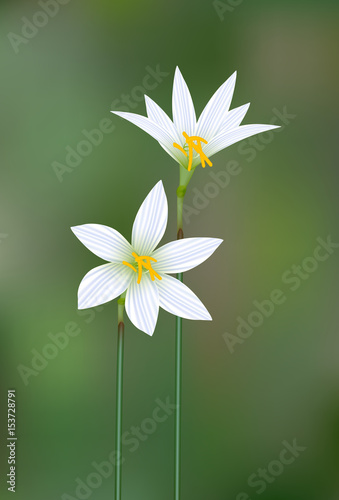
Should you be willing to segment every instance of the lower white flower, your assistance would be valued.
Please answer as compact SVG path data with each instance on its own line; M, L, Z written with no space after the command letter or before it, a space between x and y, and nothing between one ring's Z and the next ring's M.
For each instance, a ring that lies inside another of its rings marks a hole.
M117 230L98 224L88 224L72 227L72 231L85 246L108 263L95 268L88 272L81 282L78 292L78 308L83 309L93 307L111 301L126 292L125 306L127 314L134 325L149 335L153 334L158 316L159 306L174 315L193 320L212 320L210 314L195 294L185 285L169 274L185 272L199 265L212 255L223 240L212 238L188 238L171 242L157 249L156 248L164 234L167 225L168 207L166 195L161 180L150 192L140 207L133 225L131 245Z

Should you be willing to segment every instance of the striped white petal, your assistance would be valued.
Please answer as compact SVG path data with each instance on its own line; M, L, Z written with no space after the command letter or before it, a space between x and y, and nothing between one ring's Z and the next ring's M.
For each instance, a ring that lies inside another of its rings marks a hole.
M171 242L161 247L154 252L151 256L158 261L152 264L153 269L160 273L175 273L187 271L197 266L209 258L222 242L224 240L212 238L188 238Z
M178 144L184 144L185 140L181 133L186 132L190 136L195 135L196 123L196 116L193 102L187 85L178 67L177 67L175 72L172 99L172 103L173 121L178 131L182 141Z
M159 105L146 95L145 94L145 99L146 107L148 118L152 121L156 123L170 134L174 142L178 142L182 140L175 127L172 121Z
M127 314L132 323L139 329L143 331L149 335L153 335L158 316L159 308L159 295L157 287L148 274L143 273L140 284L137 283L137 276L133 279L127 291L125 305Z
M197 126L196 135L203 138L208 141L212 139L218 132L225 120L226 115L230 107L233 96L236 80L237 73L235 72L215 93L207 104L199 118Z
M112 111L115 114L129 121L137 126L153 137L155 139L163 146L164 146L169 154L177 161L179 161L175 155L175 148L173 148L173 142L175 142L168 131L159 126L159 124L151 120L147 117L133 113Z
M166 195L163 186L162 181L159 181L146 197L137 214L133 225L132 234L132 245L139 256L149 256L162 238L166 228L168 216L168 205Z
M148 118L152 121L156 123L170 134L172 138L172 145L170 149L162 144L160 143L164 150L180 163L181 162L185 162L186 156L178 149L173 147L173 143L181 144L182 140L182 137L180 137L173 123L166 113L162 109L162 108L155 103L152 99L145 95L145 99L146 107Z
M219 133L221 133L227 130L232 130L238 127L239 127L245 116L249 108L250 104L251 103L248 103L244 105L234 109L228 112L224 121L219 131Z
M133 250L131 246L123 236L119 232L112 228L98 224L85 224L83 225L75 226L71 228L76 237L93 253L103 259L110 262L121 263L123 260L130 261Z
M216 153L235 143L252 136L266 131L272 130L280 127L272 125L261 125L254 124L248 125L241 126L233 130L229 130L218 135L207 144L203 149L204 152L209 158Z
M108 263L93 269L86 274L80 284L78 292L78 308L83 309L92 307L103 304L114 299L120 295L126 290L134 276L135 272L130 268L122 264L118 264Z
M161 273L162 280L156 280L156 285L159 292L159 302L161 307L173 315L192 320L213 320L206 308L195 294L185 285L175 278Z

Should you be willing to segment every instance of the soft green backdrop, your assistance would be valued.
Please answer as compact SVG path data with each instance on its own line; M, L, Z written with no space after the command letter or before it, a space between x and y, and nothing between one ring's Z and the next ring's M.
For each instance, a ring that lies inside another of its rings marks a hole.
M145 114L141 87L150 67L166 74L148 94L170 113L174 66L179 65L190 87L198 114L216 89L233 71L239 70L233 106L253 102L244 123L268 123L277 112L285 114L284 130L227 149L213 158L213 169L196 169L185 203L194 212L186 216L185 235L223 237L224 244L208 262L185 276L185 280L208 307L215 321L209 323L184 321L184 361L182 463L182 500L241 500L260 497L264 500L333 500L339 497L339 433L338 248L313 272L302 278L296 291L281 276L313 254L318 237L339 242L337 149L338 29L338 1L226 0L219 16L212 1L151 1L69 0L46 19L35 14L42 9L36 1L2 1L0 9L1 37L1 151L0 214L2 427L1 432L1 498L11 498L6 489L6 397L8 387L17 390L17 500L45 500L74 498L113 499L114 475L98 480L92 463L106 461L114 448L115 397L116 302L80 317L75 298L80 280L89 269L103 263L78 242L69 229L73 225L92 222L110 225L129 237L134 216L146 193L162 178L169 199L170 217L165 241L175 238L175 191L178 179L177 166L151 137L108 112L123 95L131 95L129 110ZM170 500L173 495L173 415L154 429L150 420L158 401L174 400L174 318L161 310L153 339L126 324L124 427L130 433L133 426L155 430L132 447L126 444L123 474L123 500ZM255 308L253 301L263 301L278 287L287 299L243 342L235 345L233 355L225 342L225 333L235 335L239 316L245 320ZM92 131L107 117L116 127L74 169L63 174L61 183L53 167L55 161L65 165L66 147L76 148L84 138L82 130ZM24 383L19 366L31 367L34 349L40 353L51 341L49 335L64 331L67 323L76 322L81 332ZM228 186L218 190L206 184L232 160L239 162L240 173L231 177ZM286 442L294 442L307 449L280 473L276 461ZM248 478L269 465L277 474L263 493L247 484ZM102 486L76 496L76 478ZM23 17L44 24L36 34ZM214 196L204 201L193 188ZM25 24L26 42L18 39Z

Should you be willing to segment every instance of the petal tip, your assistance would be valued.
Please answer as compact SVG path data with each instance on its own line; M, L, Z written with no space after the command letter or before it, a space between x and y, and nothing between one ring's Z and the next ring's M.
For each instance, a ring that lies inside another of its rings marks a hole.
M85 305L81 299L82 298L78 298L78 310L82 310L87 308L89 307Z
M155 185L161 187L162 189L163 190L164 190L164 186L162 180L159 180L157 184Z
M151 330L153 331L146 331L145 329L144 334L145 332L148 336L152 337L154 333L155 329Z
M184 80L182 73L177 65L175 71L174 80L175 80L179 79Z
M151 191L156 190L160 190L161 194L161 197L165 197L167 201L166 193L164 187L162 179L161 181L160 179Z
M70 228L74 235L77 236L78 228L81 226L77 225L79 226L71 226Z
M224 241L223 239L217 238L212 238L213 242L215 246L214 250L216 250Z
M204 307L205 311L204 309L203 313L200 318L196 318L199 320L204 321L213 321L213 319L209 312L208 311L204 305Z

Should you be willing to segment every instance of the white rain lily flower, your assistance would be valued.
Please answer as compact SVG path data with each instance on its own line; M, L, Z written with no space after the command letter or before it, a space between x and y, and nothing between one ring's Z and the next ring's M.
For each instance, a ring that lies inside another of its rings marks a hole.
M89 271L82 280L78 292L78 308L83 309L93 307L115 299L127 290L125 303L127 315L135 326L149 335L153 334L158 316L159 306L174 315L193 320L212 320L206 308L194 293L185 285L169 274L185 272L197 266L209 258L221 243L222 239L206 238L190 238L174 241L156 249L165 232L168 216L168 203L161 180L151 191L142 204L136 216L132 230L132 241L131 245L117 230L98 224L88 224L72 227L72 231L83 244L96 255L108 262Z
M212 167L211 156L235 143L252 136L279 127L274 125L259 125L255 124L241 125L250 105L249 103L229 111L234 91L236 79L236 72L216 91L197 120L193 102L187 85L178 67L177 66L174 79L172 99L173 122L168 116L152 99L145 95L147 117L127 112L111 111L117 115L133 123L157 140L164 150L181 165L188 170L193 170L201 163L204 168L206 163Z

